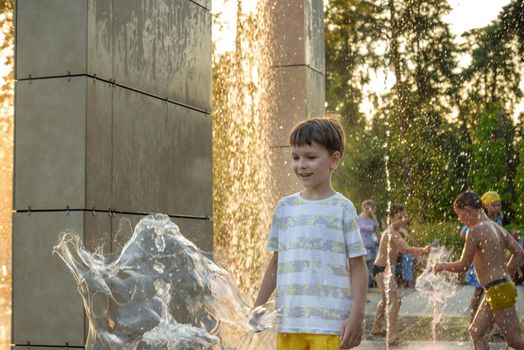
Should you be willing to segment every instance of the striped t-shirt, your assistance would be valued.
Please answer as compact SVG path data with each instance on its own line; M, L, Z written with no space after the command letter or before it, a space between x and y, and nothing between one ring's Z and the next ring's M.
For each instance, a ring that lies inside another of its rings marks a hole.
M278 261L276 294L277 306L280 310L279 332L295 333L339 334L342 325L349 315L351 308L351 295L348 258L367 255L358 227L356 210L351 201L339 193L322 200L307 200L301 197L300 192L281 199L274 212L268 245L268 251L278 251Z

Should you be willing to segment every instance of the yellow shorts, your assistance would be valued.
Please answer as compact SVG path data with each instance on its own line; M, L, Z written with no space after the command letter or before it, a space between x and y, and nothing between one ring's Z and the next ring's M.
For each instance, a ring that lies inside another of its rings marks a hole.
M277 350L340 350L340 336L338 335L315 334L297 333L278 333L277 338Z
M517 291L515 285L511 281L495 285L489 288L485 292L485 297L486 301L490 306L492 311L496 311L504 309L512 306L516 303L517 299Z

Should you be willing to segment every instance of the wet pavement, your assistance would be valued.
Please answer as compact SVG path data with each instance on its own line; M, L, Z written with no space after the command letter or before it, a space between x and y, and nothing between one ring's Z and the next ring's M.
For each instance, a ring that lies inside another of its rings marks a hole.
M459 286L455 295L450 298L445 306L442 323L437 326L436 336L437 344L429 341L432 337L431 327L432 315L432 310L426 299L419 294L415 289L401 289L402 301L399 315L398 332L401 342L398 346L390 347L390 349L409 350L449 350L472 349L467 330L469 321L469 302L474 289L469 286ZM365 331L364 340L358 349L369 350L385 349L384 338L370 335L376 306L380 298L379 289L370 289L366 306ZM521 328L524 324L524 286L517 286L518 294L517 311L521 318ZM490 338L490 349L506 349L507 345L502 338Z
M390 347L390 350L464 350L468 350L472 349L472 345L468 342L438 342L438 343L418 341L412 341L405 344L399 344L398 346ZM381 350L385 349L384 343L377 341L365 341L358 347L355 349L364 350ZM507 348L505 343L490 343L490 350L506 350Z
M426 317L432 314L432 310L426 299L419 294L414 288L404 288L399 290L402 296L402 304L399 312L400 317L407 316L417 316ZM468 317L469 313L469 304L474 288L470 286L459 286L456 293L448 300L444 309L445 316L450 317ZM377 288L370 288L368 294L368 301L365 312L366 315L374 315L376 306L380 298L380 294ZM524 317L524 286L520 285L516 287L519 295L517 302L517 312Z

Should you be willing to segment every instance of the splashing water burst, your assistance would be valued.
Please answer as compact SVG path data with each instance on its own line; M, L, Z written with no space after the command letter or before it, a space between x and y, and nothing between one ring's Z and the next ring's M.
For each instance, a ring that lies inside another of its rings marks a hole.
M244 332L242 348L253 345L253 332L271 328L277 313L263 306L253 310L243 301L230 273L202 254L198 248L181 234L179 229L165 214L148 215L138 223L130 240L125 244L120 255L111 262L98 252L92 253L84 249L80 236L73 232L63 232L58 243L53 250L65 263L77 282L89 322L89 332L86 344L86 349L151 349L162 350L235 349L229 346L233 342L238 346L238 341L231 341L224 333L225 325L230 325Z
M456 293L457 289L456 276L449 272L445 272L437 274L433 273L433 268L438 262L448 261L449 254L444 247L440 247L432 246L425 269L416 281L416 289L421 295L427 299L432 308L432 333L433 341L436 342L436 330L438 325L442 320L446 303ZM438 347L431 347L431 349L438 349Z

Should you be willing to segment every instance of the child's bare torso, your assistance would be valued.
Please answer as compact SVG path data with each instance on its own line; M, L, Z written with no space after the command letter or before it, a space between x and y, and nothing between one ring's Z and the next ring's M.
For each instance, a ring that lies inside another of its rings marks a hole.
M492 281L509 276L506 267L506 260L505 251L507 244L508 233L502 227L490 220L483 220L471 228L468 234L474 235L471 240L474 244L475 253L473 262L480 284L485 285Z
M400 249L399 246L399 239L402 239L399 232L394 229L390 225L384 232L381 236L378 252L374 264L381 267L387 267L388 261L388 254L389 256L389 266L394 267L397 261Z

